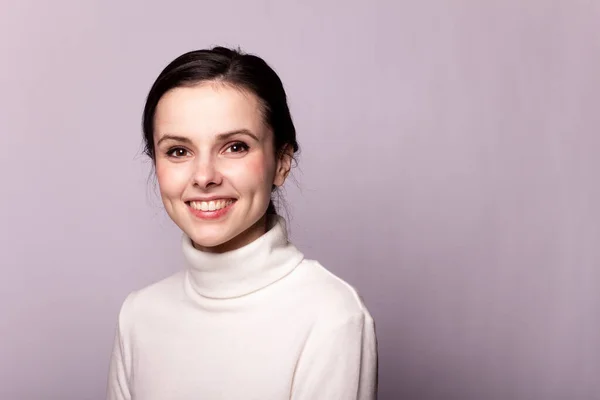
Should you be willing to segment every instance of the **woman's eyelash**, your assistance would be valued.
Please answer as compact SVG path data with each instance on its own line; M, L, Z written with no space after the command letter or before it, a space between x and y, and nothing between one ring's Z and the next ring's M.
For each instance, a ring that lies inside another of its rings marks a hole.
M231 149L237 148L239 150L235 151L231 151L231 152L236 153L243 152L241 151L246 151L250 148L249 147L246 143L242 142L234 142L227 147L226 151L228 151Z
M180 157L184 157L188 152L185 148L179 147L172 147L174 148L170 148L166 153L167 156L179 158ZM178 152L180 153L175 153Z
M239 153L244 152L249 150L249 146L245 143L240 141L241 142L236 142L232 143L226 147L226 152L235 153ZM188 150L182 147L173 147L168 149L165 154L169 157L180 158L185 157L189 152Z

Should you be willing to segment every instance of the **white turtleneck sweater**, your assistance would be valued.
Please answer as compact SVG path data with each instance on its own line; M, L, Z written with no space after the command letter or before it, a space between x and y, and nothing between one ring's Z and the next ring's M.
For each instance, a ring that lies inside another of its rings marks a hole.
M284 221L279 217L272 228L260 238L242 248L222 254L207 253L195 249L187 236L183 236L183 253L188 265L184 271L129 295L122 305L110 367L107 400L135 399L140 400L356 400L371 400L376 398L377 374L377 348L373 319L354 289L314 261L305 259L302 253L288 241Z

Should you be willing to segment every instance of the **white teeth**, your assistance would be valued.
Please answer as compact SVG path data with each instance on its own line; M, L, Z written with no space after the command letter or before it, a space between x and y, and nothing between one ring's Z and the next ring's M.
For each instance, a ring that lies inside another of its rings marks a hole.
M204 211L215 211L224 208L233 203L233 200L219 200L215 201L211 201L207 202L203 201L199 202L195 201L190 201L190 206L194 209Z

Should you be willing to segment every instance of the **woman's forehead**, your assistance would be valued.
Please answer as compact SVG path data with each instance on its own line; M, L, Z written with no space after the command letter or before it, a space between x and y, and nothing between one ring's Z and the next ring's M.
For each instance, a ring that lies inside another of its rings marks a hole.
M217 84L204 84L191 87L181 87L170 90L159 101L156 110L154 119L155 135L163 133L178 134L212 134L217 135L221 133L245 129L260 134L265 130L264 122L259 100L252 94L229 85Z

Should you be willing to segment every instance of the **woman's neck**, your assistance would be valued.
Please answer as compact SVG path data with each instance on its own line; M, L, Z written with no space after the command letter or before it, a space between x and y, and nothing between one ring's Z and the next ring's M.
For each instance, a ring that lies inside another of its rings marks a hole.
M267 215L268 229L263 235L243 246L223 253L200 251L194 247L190 238L184 234L182 238L183 253L188 267L186 274L191 292L199 295L203 298L224 299L230 299L253 293L272 284L287 275L298 266L305 256L288 240L285 221L279 217Z

